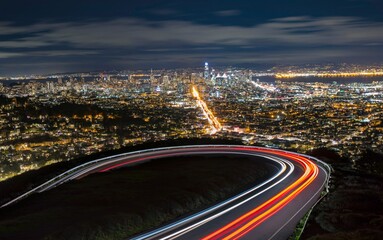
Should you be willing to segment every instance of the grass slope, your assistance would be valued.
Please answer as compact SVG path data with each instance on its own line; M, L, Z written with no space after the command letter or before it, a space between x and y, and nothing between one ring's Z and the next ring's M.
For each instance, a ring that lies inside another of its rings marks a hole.
M35 187L68 170L83 163L91 161L100 158L128 152L153 148L175 146L203 144L224 144L241 145L242 143L236 140L203 138L182 138L180 139L167 140L163 141L147 142L133 146L128 146L118 149L101 152L63 162L61 162L46 166L36 170L32 170L6 180L0 182L0 204L3 204Z
M267 178L273 167L249 157L236 156L211 155L206 157L196 156L167 158L154 161L135 166L118 169L109 172L90 175L82 179L68 183L50 191L33 196L10 207L0 211L0 239L122 239L146 230L157 227L177 218L189 214L207 207L241 191L250 186Z

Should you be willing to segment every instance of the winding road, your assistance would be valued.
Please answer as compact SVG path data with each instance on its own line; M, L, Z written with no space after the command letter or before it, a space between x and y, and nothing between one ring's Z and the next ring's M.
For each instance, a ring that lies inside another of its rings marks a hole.
M258 147L227 145L192 145L175 147L159 148L122 154L95 160L81 165L66 172L5 204L0 207L5 207L34 193L46 191L71 180L82 178L92 173L110 171L117 168L152 160L166 157L187 155L206 154L249 155L254 156L274 166L275 172L270 178L246 191L209 208L159 228L131 238L135 240L148 239L201 239L205 240L218 239L286 239L291 235L300 219L316 204L323 191L327 190L331 169L328 165L317 159L304 155L280 150Z

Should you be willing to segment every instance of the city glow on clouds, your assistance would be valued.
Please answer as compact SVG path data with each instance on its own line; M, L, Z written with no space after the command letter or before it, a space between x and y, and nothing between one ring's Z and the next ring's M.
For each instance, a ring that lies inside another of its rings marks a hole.
M369 57L381 57L383 53L380 49L383 44L383 24L355 17L322 17L296 16L291 17L272 19L264 23L248 26L229 26L214 24L204 24L188 21L171 20L165 21L153 21L135 18L122 18L104 21L67 22L57 23L50 22L38 23L28 26L17 26L9 22L0 22L0 36L7 40L0 41L0 58L41 57L46 57L48 62L50 57L61 56L76 56L78 61L82 61L82 57L89 55L98 55L112 62L118 60L120 64L130 63L133 59L137 62L157 61L161 58L168 62L173 62L181 60L185 62L194 62L198 58L206 58L213 59L230 58L229 63L261 62L285 63L292 60L299 61L314 61L353 56ZM233 15L240 13L233 11L220 12L219 15Z
M303 16L299 17L291 17L271 20L267 23L256 25L252 27L209 25L205 25L183 21L171 21L155 22L136 19L123 18L104 22L68 23L49 23L18 27L3 23L0 26L1 35L20 34L27 34L28 36L6 41L0 43L0 47L22 47L31 48L66 43L78 47L134 47L151 45L158 46L168 46L167 42L177 42L195 45L216 44L245 46L259 42L266 41L273 43L278 43L298 45L302 44L309 45L321 45L325 43L329 45L360 44L383 44L383 24L377 23L365 22L361 19L346 17L336 17L314 18Z
M7 58L21 56L23 55L19 53L12 53L4 52L0 52L0 59L3 58Z

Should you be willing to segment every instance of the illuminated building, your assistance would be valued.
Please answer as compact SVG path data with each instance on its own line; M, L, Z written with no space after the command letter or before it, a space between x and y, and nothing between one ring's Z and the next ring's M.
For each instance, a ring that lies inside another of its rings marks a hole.
M209 67L208 62L205 62L204 73L204 79L207 80L208 79L210 74L209 73Z

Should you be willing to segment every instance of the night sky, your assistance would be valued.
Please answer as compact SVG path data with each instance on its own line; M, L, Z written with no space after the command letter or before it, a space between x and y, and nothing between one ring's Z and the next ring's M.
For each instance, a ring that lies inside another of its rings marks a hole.
M377 0L245 0L195 0L191 1L173 0L121 0L107 1L85 0L46 1L33 0L1 0L0 7L0 76L60 72L100 70L151 68L198 67L207 61L213 66L233 65L251 67L281 64L291 64L344 62L366 64L383 62L383 0Z

